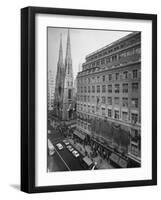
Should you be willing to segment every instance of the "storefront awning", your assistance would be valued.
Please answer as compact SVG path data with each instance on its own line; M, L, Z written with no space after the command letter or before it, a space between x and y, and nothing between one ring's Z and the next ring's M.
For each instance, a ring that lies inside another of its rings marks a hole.
M110 160L116 163L117 164L119 160L119 156L113 153L112 153L110 157Z
M121 158L119 159L119 163L118 163L121 168L127 168L127 160L125 160Z
M117 155L118 154L112 153L110 157L110 160L114 162L116 165L117 163L117 167L118 166L121 168L127 168L127 160L124 159Z
M82 134L76 130L75 129L74 134L80 138L80 139L84 140L85 139L85 135Z

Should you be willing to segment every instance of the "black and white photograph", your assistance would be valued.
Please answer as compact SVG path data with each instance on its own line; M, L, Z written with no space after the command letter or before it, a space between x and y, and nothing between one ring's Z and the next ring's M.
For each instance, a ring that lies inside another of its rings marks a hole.
M47 27L47 98L47 106L46 110L47 114L47 158L46 169L48 173L53 172L87 170L115 170L123 168L139 168L142 166L141 147L142 138L141 123L141 70L142 63L141 48L142 36L140 31L126 30L119 30L91 29L68 27Z

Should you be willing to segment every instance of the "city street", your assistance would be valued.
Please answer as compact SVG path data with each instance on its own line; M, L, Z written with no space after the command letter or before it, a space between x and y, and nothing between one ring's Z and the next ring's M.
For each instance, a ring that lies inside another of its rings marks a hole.
M53 129L52 134L48 134L48 139L50 139L55 148L55 152L53 156L49 156L48 154L48 170L49 172L56 171L66 171L81 170L85 170L85 166L84 168L81 164L81 161L83 157L79 151L80 156L76 158L67 148L67 144L66 146L63 142L63 140L66 138L63 136L57 131L53 132L55 131ZM59 143L64 147L61 150L55 145ZM70 145L74 148L71 144Z

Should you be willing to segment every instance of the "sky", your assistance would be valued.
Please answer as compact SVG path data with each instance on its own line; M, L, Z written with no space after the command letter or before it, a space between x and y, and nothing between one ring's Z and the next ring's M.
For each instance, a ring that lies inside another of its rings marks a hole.
M85 62L85 56L89 54L113 42L122 37L132 32L122 31L103 30L83 29L70 29L71 53L72 57L72 61L74 80L79 70L82 63ZM66 51L67 35L68 29L66 28L60 28L48 27L47 33L48 35L47 39L48 41L48 70L52 70L54 72L54 76L56 76L58 58L59 54L60 39L60 35L62 35L63 57L64 61L65 59Z

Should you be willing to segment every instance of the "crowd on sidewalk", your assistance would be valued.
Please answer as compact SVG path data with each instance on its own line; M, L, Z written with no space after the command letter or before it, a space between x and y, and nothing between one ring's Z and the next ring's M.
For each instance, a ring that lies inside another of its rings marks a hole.
M104 158L98 153L96 155L96 153L92 151L92 147L88 144L83 144L74 139L70 138L69 140L72 145L84 156L86 156L91 159L94 164L95 162L96 167L99 169L111 169L114 167L110 165L109 160L108 160Z

